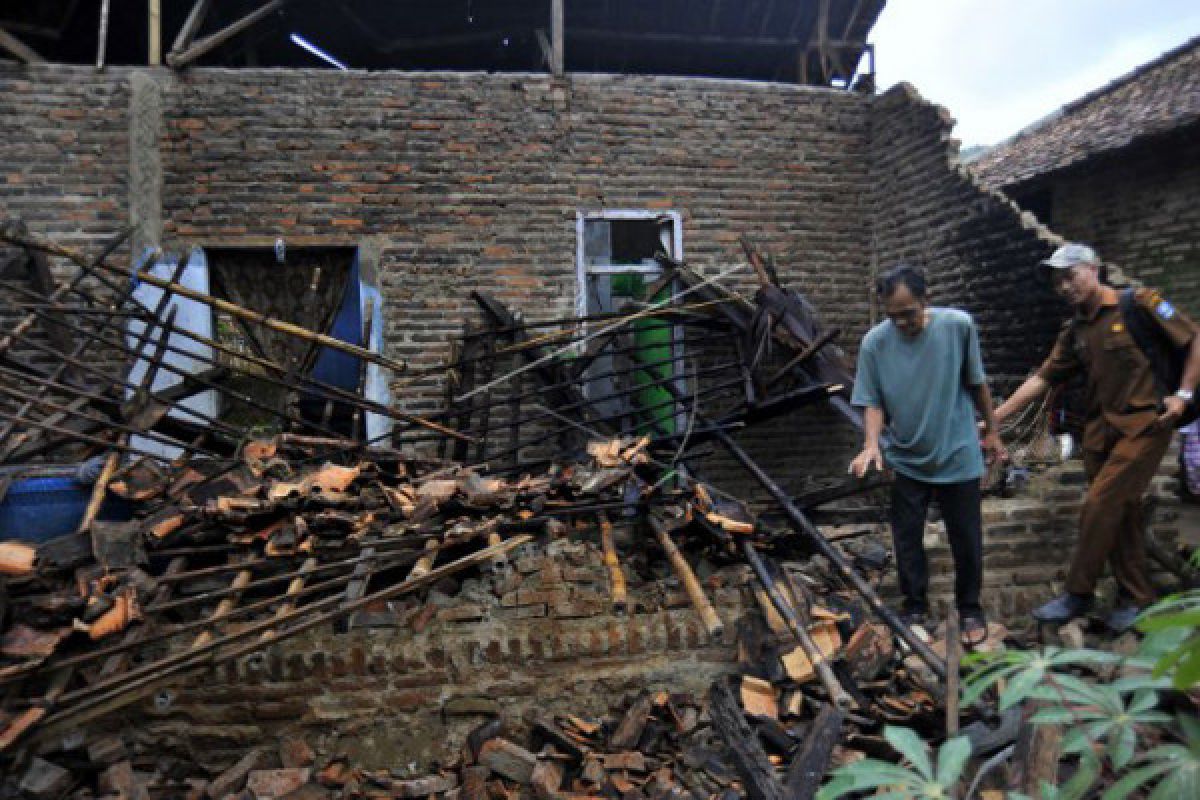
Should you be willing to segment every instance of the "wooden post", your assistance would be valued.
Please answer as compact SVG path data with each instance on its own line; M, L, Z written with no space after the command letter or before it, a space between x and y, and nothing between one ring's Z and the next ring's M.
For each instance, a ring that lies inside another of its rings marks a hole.
M149 0L148 41L148 63L152 66L160 65L162 61L161 44L161 0Z
M45 59L32 49L2 28L0 28L0 49L6 50L19 59L28 64L44 63Z
M556 77L562 77L564 73L564 11L563 0L551 0L552 22L552 55L551 72Z
M960 639L960 619L956 609L952 608L948 611L946 630L946 652L947 656L946 669L946 695L945 706L946 736L952 737L957 735L959 728L959 675L962 645Z
M287 0L273 0L220 30L196 42L183 51L178 53L173 52L168 55L167 62L170 66L177 68L187 65L240 33L271 13L281 8L286 4Z
M188 47L198 31L209 9L210 0L197 0L177 35L171 48L170 55L181 52Z
M103 0L101 8L99 26L97 52L95 67L97 71L103 70L105 64L110 4L110 0Z

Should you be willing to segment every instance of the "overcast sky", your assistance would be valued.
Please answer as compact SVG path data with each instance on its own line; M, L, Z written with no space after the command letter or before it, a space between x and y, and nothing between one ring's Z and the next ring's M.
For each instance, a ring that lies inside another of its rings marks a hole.
M883 90L903 80L914 84L925 97L946 106L958 121L954 134L965 146L996 143L1088 91L1101 86L1200 33L1200 3L1196 0L889 0L870 36L875 45L878 85Z

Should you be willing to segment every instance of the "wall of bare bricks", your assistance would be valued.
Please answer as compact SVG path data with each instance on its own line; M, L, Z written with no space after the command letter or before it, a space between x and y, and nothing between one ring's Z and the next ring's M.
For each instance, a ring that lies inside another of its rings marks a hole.
M52 236L63 245L99 251L102 241L129 223L127 209L129 160L128 117L129 92L123 74L98 77L83 70L21 67L8 62L0 62L0 220L21 219L36 233ZM0 279L0 330L10 330L18 319L13 302L21 298L12 287L31 288L22 271ZM90 363L116 369L121 362L118 355L92 347ZM41 364L52 363L42 351L18 345L12 349L17 356ZM59 277L69 274L60 260L50 258L51 267ZM32 331L44 342L46 322L39 322ZM0 248L0 263L13 251Z
M249 749L285 733L302 736L321 753L347 752L357 762L379 768L401 768L413 761L427 768L434 759L451 757L474 727L500 713L514 737L527 733L536 715L573 714L596 717L620 711L627 699L648 688L702 696L716 677L735 670L734 626L747 603L748 568L731 567L708 575L704 584L727 627L720 639L710 639L675 579L625 567L629 583L627 611L614 613L599 549L590 543L559 540L544 548L525 546L502 570L467 579L446 592L436 585L427 599L359 613L350 632L333 635L326 626L172 688L101 724L153 753L181 755L211 766L235 761Z
M325 70L193 70L181 73L142 70L160 86L164 131L160 140L163 246L269 246L278 236L295 243L365 246L376 264L386 297L388 354L422 368L446 358L449 338L475 310L468 293L478 287L536 318L571 314L576 292L576 211L600 209L678 210L683 216L684 254L690 263L710 274L742 260L737 236L747 234L776 259L784 283L803 290L853 347L865 328L868 294L863 269L869 258L868 223L862 202L866 190L869 97L841 91L721 80L585 75L558 80L542 75L343 73ZM33 230L88 245L126 220L131 71L0 64L0 115L6 136L0 153L3 199L29 218ZM796 446L785 460L813 469L846 460L848 434L830 435L826 425L790 419L756 436L759 442L788 437ZM429 411L443 401L439 379L397 383L393 396L410 411ZM745 290L754 286L749 270L729 281Z
M1065 237L1091 244L1104 260L1120 264L1126 273L1146 285L1155 287L1195 318L1200 312L1200 206L1195 201L1200 188L1200 126L1194 125L1169 135L1155 138L1091 160L1081 166L1007 191L1019 204L1023 196L1041 189L1050 192L1050 217L1047 223Z
M947 110L923 99L911 85L900 84L879 96L873 105L871 149L872 237L875 269L882 270L900 262L923 266L929 273L933 303L960 307L971 313L979 326L985 362L994 389L1010 389L1043 359L1067 310L1036 278L1036 264L1056 247L1057 237L1001 194L987 190L957 161L959 143L950 136L954 121Z

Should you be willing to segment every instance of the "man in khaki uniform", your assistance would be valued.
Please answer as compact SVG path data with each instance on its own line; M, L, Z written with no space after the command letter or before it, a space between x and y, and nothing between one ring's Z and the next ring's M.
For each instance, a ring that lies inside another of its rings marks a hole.
M1064 622L1091 609L1094 589L1107 559L1123 596L1109 618L1109 626L1120 631L1130 625L1141 607L1155 600L1146 572L1142 522L1142 497L1161 462L1179 420L1200 380L1200 341L1195 324L1152 289L1138 289L1133 300L1175 347L1190 347L1179 387L1165 387L1165 398L1157 387L1151 365L1129 332L1120 310L1118 292L1102 282L1101 265L1094 251L1085 245L1067 244L1040 265L1045 275L1052 279L1056 290L1075 307L1075 318L1065 324L1047 360L994 414L1000 423L1061 382L1082 371L1086 373L1086 407L1082 449L1088 488L1080 517L1079 536L1065 583L1066 592L1033 611L1034 618L1046 622Z

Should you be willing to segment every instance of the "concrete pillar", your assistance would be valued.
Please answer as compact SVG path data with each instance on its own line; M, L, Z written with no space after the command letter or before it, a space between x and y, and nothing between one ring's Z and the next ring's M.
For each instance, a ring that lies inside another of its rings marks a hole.
M130 241L135 259L148 247L159 246L162 238L163 171L160 147L164 129L162 88L150 71L136 70L130 76L130 163L129 192L130 224L136 228Z

